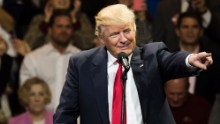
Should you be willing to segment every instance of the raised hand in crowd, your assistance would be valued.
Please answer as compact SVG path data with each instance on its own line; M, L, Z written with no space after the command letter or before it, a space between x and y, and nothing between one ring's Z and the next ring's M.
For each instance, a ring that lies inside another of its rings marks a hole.
M31 50L28 44L22 40L21 40L17 38L14 38L12 39L13 47L16 53L22 56L24 56L28 54Z

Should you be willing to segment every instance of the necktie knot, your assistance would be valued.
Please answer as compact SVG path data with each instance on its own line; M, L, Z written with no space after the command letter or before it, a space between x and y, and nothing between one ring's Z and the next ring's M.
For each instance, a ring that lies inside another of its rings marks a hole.
M122 63L118 58L116 61L119 65L122 64Z

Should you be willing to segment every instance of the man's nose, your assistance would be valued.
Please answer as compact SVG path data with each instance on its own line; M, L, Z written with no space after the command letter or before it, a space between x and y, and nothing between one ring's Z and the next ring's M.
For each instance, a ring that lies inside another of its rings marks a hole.
M125 36L124 32L120 32L120 41L122 42L126 42L127 40L126 36Z
M175 102L179 100L179 96L178 95L174 95L173 97L173 101L175 101Z

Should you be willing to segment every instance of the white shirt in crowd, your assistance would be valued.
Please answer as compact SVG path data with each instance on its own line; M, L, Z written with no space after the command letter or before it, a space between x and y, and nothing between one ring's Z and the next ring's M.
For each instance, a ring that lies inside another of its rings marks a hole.
M37 77L42 79L46 82L47 82L51 91L52 96L51 103L46 108L50 111L55 112L56 108L59 103L59 101L60 95L65 81L66 71L67 73L67 68L70 56L71 56L81 51L77 48L71 45L68 46L64 53L61 54L60 52L53 47L51 43L49 43L32 52L27 55L24 59L21 67L20 74L20 85L22 85L26 79L33 77Z

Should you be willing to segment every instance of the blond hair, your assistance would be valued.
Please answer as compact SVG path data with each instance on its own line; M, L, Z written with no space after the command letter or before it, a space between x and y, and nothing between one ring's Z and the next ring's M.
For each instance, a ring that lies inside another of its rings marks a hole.
M126 5L122 4L113 4L115 5L111 5L104 8L99 12L95 18L96 22L95 33L99 38L102 34L105 26L115 25L119 25L130 24L132 25L134 30L136 31L135 16L134 12L127 7Z
M28 101L30 100L28 100L30 92L32 86L38 84L42 86L43 88L44 94L45 92L44 98L45 96L45 104L46 104L50 103L51 99L51 93L49 88L47 84L44 80L34 77L33 78L27 79L20 89L19 90L18 94L20 102L22 103L22 105L26 106L28 105Z

